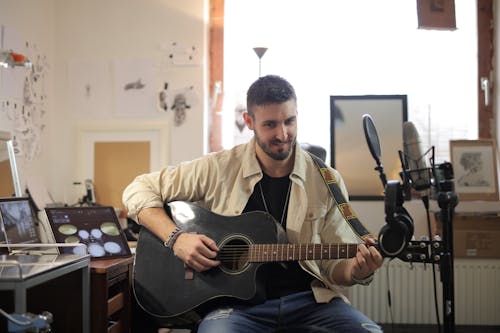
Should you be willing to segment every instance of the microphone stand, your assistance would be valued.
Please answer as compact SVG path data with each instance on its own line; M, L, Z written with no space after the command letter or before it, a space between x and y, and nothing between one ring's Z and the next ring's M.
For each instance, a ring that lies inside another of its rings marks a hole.
M434 145L426 153L431 152L430 160L432 173L434 176L434 184L437 194L436 198L440 209L440 220L442 224L442 239L440 242L442 245L442 250L439 257L440 275L442 286L443 314L443 321L444 333L455 333L455 315L454 292L454 268L453 245L453 221L454 209L458 203L458 196L454 190L453 171L452 164L447 162L440 164L436 167L434 160ZM406 181L412 178L407 174L410 174L404 158L404 154L400 151L400 157L403 167L403 180ZM423 198L425 207L428 211L429 207L428 197ZM418 168L417 172L424 171Z
M440 218L442 225L443 240L444 250L440 260L442 289L443 291L443 318L444 332L455 333L455 315L454 292L454 269L453 246L453 221L454 209L458 203L458 195L454 192L453 179L453 172L451 163L442 163L437 171L432 160L433 169L436 176L437 190L437 201L440 208ZM443 179L438 179L441 175L443 175Z
M433 146L430 160L436 188L437 188L437 200L441 211L440 218L442 223L443 237L442 241L435 241L429 240L429 253L421 253L421 256L414 257L412 251L416 249L410 240L405 249L399 254L391 255L391 257L397 257L405 261L417 261L425 263L429 262L433 263L439 260L441 276L441 280L443 288L443 324L445 333L455 333L454 287L453 244L453 231L452 222L454 213L454 209L458 203L458 195L454 192L453 173L453 169L451 163L446 162L439 165L437 170L434 161L434 146ZM375 170L379 172L379 176L387 193L388 185L381 161L381 150L377 132L374 123L369 114L363 115L363 127L369 150L376 162ZM403 177L403 187L408 184L409 179L411 179L403 153L399 151L400 158L403 168L402 179ZM390 189L397 188L399 191L391 191L391 194L395 195L399 198L402 193L397 186L396 187L392 181ZM424 204L427 211L429 210L428 197L424 197ZM402 204L403 198L395 203L397 205ZM410 189L404 192L410 197ZM414 170L414 172L420 172L423 170Z

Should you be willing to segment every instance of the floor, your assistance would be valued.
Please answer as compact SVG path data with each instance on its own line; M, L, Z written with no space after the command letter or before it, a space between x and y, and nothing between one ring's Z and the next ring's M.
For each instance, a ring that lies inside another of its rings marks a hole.
M437 326L433 325L393 325L395 326L387 325L382 325L385 333L439 333ZM500 326L456 326L455 333L500 333ZM179 329L170 330L162 329L157 333L188 333L188 330L177 330ZM441 333L445 333L442 328Z
M382 325L384 332L385 333L445 333L443 329L439 332L437 325L393 325L395 326L385 324L387 325ZM455 326L455 333L500 333L500 326Z

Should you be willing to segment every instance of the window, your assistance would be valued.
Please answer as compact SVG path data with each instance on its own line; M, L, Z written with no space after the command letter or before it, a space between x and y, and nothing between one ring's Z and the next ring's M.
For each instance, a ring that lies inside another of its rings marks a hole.
M323 1L319 0L298 1L284 0L225 0L224 45L223 147L235 145L235 112L238 104L245 104L246 89L259 76L259 60L253 47L268 47L260 62L261 75L278 74L288 79L297 89L299 117L299 141L322 145L329 151L330 138L329 119L331 95L408 95L408 119L414 122L421 136L424 148L436 147L436 162L449 161L449 139L474 139L478 138L477 53L477 10L475 1L455 0L457 31L417 30L416 1L382 0ZM393 154L397 159L397 152L386 152L382 146L383 154Z

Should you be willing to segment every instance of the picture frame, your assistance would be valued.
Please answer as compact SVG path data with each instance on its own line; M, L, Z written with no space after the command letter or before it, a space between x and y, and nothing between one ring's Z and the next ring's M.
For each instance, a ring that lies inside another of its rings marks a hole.
M417 0L417 6L418 28L421 29L456 30L456 25L455 0Z
M348 190L350 200L384 200L384 193L385 189L379 177L379 173L375 170L376 164L369 150L365 137L362 120L364 114L369 114L376 126L381 148L381 161L388 180L401 180L400 173L402 169L398 152L403 150L403 124L407 119L407 95L344 95L342 96L330 96L330 165L339 171L343 178Z
M82 123L78 126L78 150L76 175L80 181L92 180L95 191L95 196L99 204L114 206L118 208L122 207L121 196L124 188L133 178L141 173L156 171L168 164L170 152L168 145L170 134L170 124L160 121L150 121L134 122L126 120L126 121L101 122L97 124Z
M482 139L480 140L450 140L450 148L451 160L453 165L455 182L455 189L460 200L474 200L499 201L498 167L497 162L497 149L494 141Z

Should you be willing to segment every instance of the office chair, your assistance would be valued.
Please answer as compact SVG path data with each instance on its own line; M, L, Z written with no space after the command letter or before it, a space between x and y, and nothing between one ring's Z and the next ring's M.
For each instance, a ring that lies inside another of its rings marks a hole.
M318 157L324 162L326 162L326 150L322 147L318 145L315 145L307 143L301 143L300 145L302 149L303 149L313 154Z

